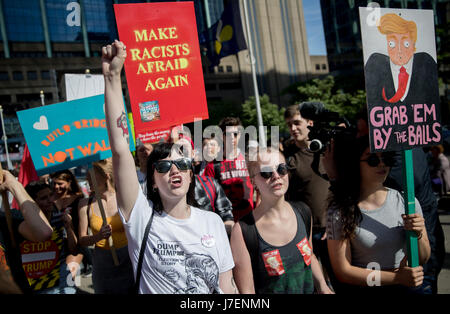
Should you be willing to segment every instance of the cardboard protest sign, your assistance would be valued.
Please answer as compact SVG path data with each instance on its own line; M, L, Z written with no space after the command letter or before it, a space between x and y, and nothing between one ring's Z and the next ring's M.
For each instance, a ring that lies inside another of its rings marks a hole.
M55 241L51 240L40 242L25 241L21 243L20 248L22 256L22 263L27 279L35 279L43 276L50 273L55 267L58 264L61 247ZM58 273L59 276L59 270Z
M158 134L151 135L152 131L166 129L179 124L193 122L195 118L207 119L208 115L201 60L193 2L168 2L164 3L126 4L115 4L114 7L120 40L127 46L127 57L125 61L125 69L136 135L136 139L140 138L142 142L147 142L146 138L154 138L157 142Z
M99 95L104 93L104 79L103 75L79 74L64 74L66 98L67 101Z
M104 107L104 95L90 97L16 112L28 146L37 174L41 175L82 165L112 157L106 126ZM135 150L134 142L130 139L130 151Z
M437 70L433 10L427 10L389 9L374 7L368 8L359 8L361 27L365 72L371 152L378 152L411 149L415 147L439 144L442 140L441 134L440 105Z

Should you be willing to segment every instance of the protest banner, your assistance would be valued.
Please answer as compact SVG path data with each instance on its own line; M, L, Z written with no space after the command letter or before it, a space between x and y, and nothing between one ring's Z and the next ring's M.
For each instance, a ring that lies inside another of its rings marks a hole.
M88 97L104 94L104 79L103 75L81 74L64 74L66 101L69 101Z
M360 8L361 29L362 37L370 135L371 143L371 151L376 152L400 150L405 150L420 146L429 146L441 143L440 101L439 94L437 70L433 10L384 9L376 8Z
M17 112L18 119L24 134L36 171L39 176L57 171L88 164L111 157L112 155L109 144L104 109L104 95L100 95L82 99L29 109ZM130 140L130 150L134 150L134 143Z
M142 142L157 141L162 137L160 133L175 125L192 122L196 118L207 119L208 115L202 68L193 2L174 2L170 3L120 4L114 5L116 20L120 39L127 47L127 57L125 61L125 69L136 135Z
M369 8L359 7L363 49L370 143L371 152L398 151L403 151L404 202L406 214L413 214L415 210L415 202L412 149L416 147L436 145L442 141L440 115L440 105L437 70L433 10L392 9L380 8L377 3L373 3ZM418 250L417 235L413 232L407 232L408 248L408 260L411 267L418 266Z
M37 174L41 175L82 165L90 165L94 162L108 158L112 156L106 126L104 107L104 94L100 95L16 112L26 140ZM118 266L117 256L115 256L114 246L110 236L109 241L114 260ZM130 140L130 150L135 151L134 141ZM98 189L94 184L93 189ZM102 223L107 223L105 218ZM128 125L129 130L129 122L125 121Z
M27 278L30 279L35 279L49 274L58 264L60 251L61 251L62 241L59 241L59 246L56 239L51 239L40 242L34 242L26 240L21 243L22 264Z

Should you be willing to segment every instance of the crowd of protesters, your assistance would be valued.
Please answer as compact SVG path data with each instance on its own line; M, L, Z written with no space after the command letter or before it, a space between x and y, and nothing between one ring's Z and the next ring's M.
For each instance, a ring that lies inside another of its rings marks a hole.
M133 158L123 128L116 127L123 114L121 72L127 52L123 43L116 41L102 50L102 66L105 79L105 111L112 158L94 163L87 177L91 189L89 197L84 197L76 178L70 170L59 171L23 187L9 171L2 171L0 190L9 192L15 199L17 208L12 210L12 221L0 211L0 293L74 294L82 262L92 264L93 287L96 294L169 293L183 294L236 293L352 294L377 293L437 293L437 280L445 255L443 234L437 215L436 193L442 196L450 190L448 162L440 147L432 148L432 168L429 169L425 153L420 149L415 150L414 159L422 170L415 173L416 191L416 214L404 215L404 202L401 192L401 161L397 153L370 153L367 125L363 113L358 124L358 133L344 141L332 141L318 163L316 172L311 166L315 156L308 148L310 143L309 133L314 121L301 117L301 103L286 109L285 118L291 137L279 147L269 147L250 141L245 152L239 149L243 128L239 118L227 117L218 124L222 135L203 138L202 154L196 154L192 140L182 131L174 133L167 141L153 144L139 143ZM420 267L408 267L406 230L417 236ZM46 266L39 265L39 255L31 249L40 245L48 249L40 254L47 257ZM374 269L378 270L376 282L370 281Z

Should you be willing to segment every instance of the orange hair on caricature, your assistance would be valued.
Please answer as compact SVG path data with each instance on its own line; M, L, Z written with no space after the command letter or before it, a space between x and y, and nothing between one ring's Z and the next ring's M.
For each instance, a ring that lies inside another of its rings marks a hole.
M396 14L392 13L388 13L381 17L378 28L381 34L388 35L393 33L400 34L404 34L409 33L415 44L417 37L417 26L415 22L406 20Z

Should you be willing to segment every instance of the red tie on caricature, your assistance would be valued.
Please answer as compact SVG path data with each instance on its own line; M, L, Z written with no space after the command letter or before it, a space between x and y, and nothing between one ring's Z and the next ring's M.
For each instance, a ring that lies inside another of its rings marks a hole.
M392 98L388 100L385 94L385 90L383 87L382 95L384 100L390 103L396 103L404 96L406 89L409 77L409 75L406 71L406 70L403 66L400 68L400 72L398 76L398 81L399 83L398 88L396 93Z

